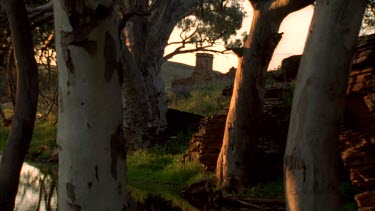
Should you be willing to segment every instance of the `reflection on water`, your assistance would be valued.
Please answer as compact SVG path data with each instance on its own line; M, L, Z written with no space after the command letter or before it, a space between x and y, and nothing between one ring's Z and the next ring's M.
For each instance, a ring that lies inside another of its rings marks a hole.
M53 211L57 210L57 184L56 177L52 175L43 173L37 168L26 163L22 167L20 178L20 182L17 195L16 200L15 210L20 211Z
M15 211L57 211L57 175L43 172L39 169L26 163L24 163L21 171L20 182L16 199ZM160 194L156 195L138 191L132 189L132 193L128 193L131 197L129 204L129 210L134 211L142 211L173 210L177 211L184 210L192 211L196 209L177 195L172 197L161 196Z

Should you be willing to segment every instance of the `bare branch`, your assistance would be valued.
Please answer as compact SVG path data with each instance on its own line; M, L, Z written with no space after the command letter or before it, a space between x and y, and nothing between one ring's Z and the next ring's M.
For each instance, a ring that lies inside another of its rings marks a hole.
M226 54L231 50L226 49L222 51L210 49L209 48L213 46L211 45L208 46L206 46L198 47L193 49L181 50L181 49L185 48L181 46L177 48L172 52L168 54L163 57L163 62L164 62L179 54L192 53L200 51L210 52L215 53Z
M128 22L131 17L136 16L148 16L152 13L149 11L133 11L126 13L122 10L121 12L120 10L121 15L120 24L119 22L119 27L120 31L126 27L126 23Z
M43 50L51 46L53 43L55 36L54 30L53 29L47 38L42 45L42 50Z

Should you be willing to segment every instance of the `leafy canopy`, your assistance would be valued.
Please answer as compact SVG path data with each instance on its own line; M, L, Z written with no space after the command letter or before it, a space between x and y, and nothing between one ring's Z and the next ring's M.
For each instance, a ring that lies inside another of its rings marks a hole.
M185 18L178 23L177 27L183 30L180 35L184 43L196 44L197 47L201 47L205 45L213 45L217 40L221 39L226 42L231 36L236 34L236 30L240 29L242 25L242 21L246 14L241 4L242 0L203 0L197 7L193 8L191 15Z

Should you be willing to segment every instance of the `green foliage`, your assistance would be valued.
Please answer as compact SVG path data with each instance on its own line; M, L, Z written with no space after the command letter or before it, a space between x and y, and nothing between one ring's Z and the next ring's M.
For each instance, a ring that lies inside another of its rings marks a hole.
M344 203L343 207L343 211L357 211L358 209L358 207L356 203L354 202L347 202L349 203Z
M260 183L250 188L244 195L249 197L260 198L284 198L284 183L283 178L281 178L265 183Z
M282 98L283 103L282 104L283 108L291 108L293 99L293 95L295 87L295 81L292 82L286 85L283 93Z
M171 154L164 154L156 152L149 152L137 151L129 154L128 163L128 176L129 180L136 181L144 177L145 181L153 182L158 183L175 184L179 188L187 184L193 178L198 174L204 171L203 165L197 162L189 162L185 163L183 160L182 154L173 155Z
M9 131L9 129L2 126L0 126L0 155L3 150L5 146Z
M49 158L52 152L56 147L56 127L52 123L50 119L42 120L37 120L35 124L33 135L29 150L26 156L26 159L31 160L35 159L41 161ZM5 127L2 125L0 125L0 152L4 150L10 129L10 127Z
M236 34L236 30L240 29L242 25L242 21L245 16L245 12L240 4L238 0L205 0L200 3L199 6L193 9L192 15L185 18L179 22L177 26L182 29L183 35L180 36L185 40L184 43L194 43L197 47L201 47L205 44L212 45L219 39L226 41L232 36Z
M375 29L375 0L369 0L368 3L364 16L363 23L364 21L364 25L363 28L366 29Z
M343 210L346 211L354 211L358 209L358 207L354 200L354 196L356 193L355 189L354 188L350 182L341 182L339 186L339 191L342 199L344 203L343 204Z
M177 92L169 91L168 94L169 107L179 110L199 114L205 116L209 116L216 113L223 112L225 108L229 107L230 97L222 96L222 91L229 82L217 81L213 81L205 85L197 86L190 88L185 88L183 94ZM186 94L186 90L189 91L189 95Z
M176 137L171 137L167 142L165 146L163 147L165 152L172 153L170 154L184 153L188 147L189 142L193 134L194 133L190 130L186 130L188 131L179 131Z
M172 194L178 195L178 191L184 186L198 180L213 175L205 175L203 165L198 162L184 162L182 153L173 155L169 153L162 153L159 151L135 151L129 153L127 158L129 186L136 189L150 193L168 192Z

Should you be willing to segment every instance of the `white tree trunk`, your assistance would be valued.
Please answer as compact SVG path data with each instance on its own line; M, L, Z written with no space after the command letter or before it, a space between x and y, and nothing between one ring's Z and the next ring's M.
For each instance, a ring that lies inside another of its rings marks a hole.
M129 137L129 143L131 148L147 148L156 143L164 131L167 127L166 114L168 109L167 98L163 81L161 75L161 67L163 60L164 49L167 45L169 37L177 23L190 12L190 9L198 3L198 0L180 1L182 0L162 0L159 4L152 12L150 16L133 16L127 23L125 31L126 44L129 50L124 49L122 55L125 56L124 60L127 61L124 77L126 82L123 87L124 119L125 132ZM144 11L148 9L148 0L133 1L126 0L125 3L129 10Z
M291 118L289 128L287 146L284 159L285 183L286 190L287 208L292 211L341 210L339 202L337 168L339 127L343 109L348 77L355 45L357 39L366 2L365 0L346 1L340 0L322 0L317 2L307 42L299 69L296 88L293 101Z
M282 0L277 1L272 0L268 1L251 1L254 9L253 19L248 38L244 46L244 53L237 68L232 96L230 106L228 113L221 151L217 163L216 176L219 182L222 186L222 192L224 196L233 192L240 192L245 188L257 181L259 179L258 170L255 153L256 143L259 133L262 128L261 124L263 108L263 101L265 81L265 75L274 51L281 38L281 34L278 33L279 28L282 21L287 15L304 7L312 3L312 0L294 1L290 1L286 3Z
M54 0L57 57L59 66L59 116L57 140L59 149L59 183L58 187L59 202L59 210L127 210L126 173L126 164L125 143L123 135L122 122L121 90L118 73L120 66L119 50L120 46L117 26L116 13L113 9L116 1L94 0L84 1Z

